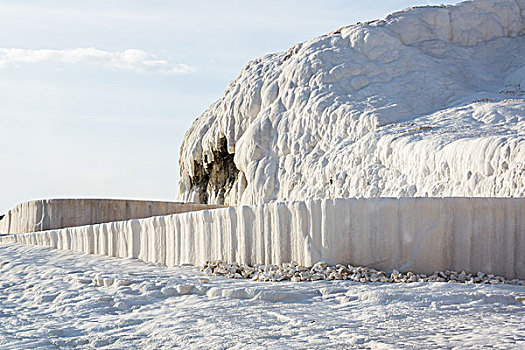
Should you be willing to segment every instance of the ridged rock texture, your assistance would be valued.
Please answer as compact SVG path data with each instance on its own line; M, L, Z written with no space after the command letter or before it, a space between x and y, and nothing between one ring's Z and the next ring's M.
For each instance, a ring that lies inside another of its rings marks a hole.
M196 120L186 134L181 148L179 198L185 201L217 204L257 204L272 201L346 197L475 196L525 196L525 0L475 0L452 6L436 6L412 8L390 15L382 20L348 26L293 47L286 52L268 55L250 62L227 88L223 96Z
M207 261L220 259L227 262L277 264L294 261L301 265L310 266L319 261L366 266L388 271L397 270L429 274L436 270L448 270L493 273L510 279L515 278L525 279L525 215L525 198L375 198L371 199L331 199L243 206L193 212L30 233L0 236L0 241L49 246L61 249L120 257L137 258L145 261L173 266L185 263L201 265Z
M95 224L165 215L217 208L218 206L201 204L157 201L106 199L49 199L31 201L19 204L7 213L0 221L0 234L11 234L32 232Z

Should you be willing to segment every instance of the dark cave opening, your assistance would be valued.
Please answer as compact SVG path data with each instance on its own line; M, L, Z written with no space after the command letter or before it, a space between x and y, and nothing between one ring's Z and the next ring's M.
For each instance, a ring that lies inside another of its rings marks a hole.
M234 153L227 152L227 145L226 138L221 138L217 149L213 153L213 159L208 163L208 157L204 157L204 163L195 162L195 173L194 177L190 179L192 189L196 194L194 201L198 203L209 204L216 204L223 205L229 198L232 189L238 176L239 171L236 167L234 161Z

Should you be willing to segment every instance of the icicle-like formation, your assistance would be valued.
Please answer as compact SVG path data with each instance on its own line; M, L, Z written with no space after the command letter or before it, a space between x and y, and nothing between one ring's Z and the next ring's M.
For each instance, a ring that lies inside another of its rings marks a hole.
M437 270L448 270L491 273L510 278L525 278L525 198L405 198L401 199L377 198L373 199L352 199L314 200L302 202L274 203L209 210L33 233L4 236L0 240L41 245L93 254L137 258L147 262L160 263L170 266L186 263L201 265L210 260L251 264L278 264L293 261L308 267L321 260L330 262L366 266L387 270L410 271L427 274Z

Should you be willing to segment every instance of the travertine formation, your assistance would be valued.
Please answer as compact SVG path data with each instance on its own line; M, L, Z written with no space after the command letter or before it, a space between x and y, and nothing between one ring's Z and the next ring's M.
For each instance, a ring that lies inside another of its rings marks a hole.
M248 204L315 198L449 196L523 197L525 193L525 0L474 0L451 6L436 6L413 8L390 15L385 19L346 27L293 47L286 52L268 55L250 62L227 88L223 96L195 121L187 133L181 148L179 193L182 200L205 203Z
M215 208L220 207L201 204L173 202L133 200L99 199L49 199L45 200L37 200L19 204L0 219L0 234L9 234L33 232L70 227L87 225L142 218Z
M311 266L319 261L369 267L386 271L393 270L429 274L437 270L448 270L474 272L480 271L510 278L525 278L525 198L375 198L371 199L356 199L316 200L301 202L275 203L199 211L172 215L8 236L1 240L49 246L69 250L120 257L130 257L171 266L186 263L202 266L206 261L219 259L231 263L276 265L292 261L304 266Z
M292 261L308 267L319 261L385 270L412 271L413 275L375 273L378 279L410 280L442 270L447 279L446 271L466 271L458 278L480 282L487 277L469 274L480 271L511 279L525 276L525 0L475 0L452 6L413 8L389 16L383 20L346 27L296 46L285 53L269 55L248 64L237 79L229 85L223 97L198 118L187 133L181 148L180 197L185 201L214 204L249 205L117 222L113 213L108 223L8 236L0 240L49 246L83 252L135 258L170 266L185 263L200 265L217 259L246 265L264 264L263 270ZM39 229L47 216L37 210L21 216L35 219L30 229ZM289 278L322 279L322 272L302 276L295 271ZM341 267L325 276L344 275ZM219 274L223 265L217 264L210 272ZM349 269L354 278L368 278ZM493 283L502 280L493 276L486 281ZM268 270L256 276L265 280ZM79 217L90 217L84 210Z

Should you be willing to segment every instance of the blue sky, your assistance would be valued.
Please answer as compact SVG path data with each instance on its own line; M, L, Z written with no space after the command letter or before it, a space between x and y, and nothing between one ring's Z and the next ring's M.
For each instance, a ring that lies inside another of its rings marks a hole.
M377 0L363 2L335 0L253 1L230 0L222 1L115 1L107 0L73 1L5 0L0 3L0 151L0 213L5 212L17 203L33 199L94 197L160 199L174 200L177 192L179 147L187 128L212 102L220 98L228 82L234 79L248 61L268 53L282 51L297 43L355 22L381 18L391 12L415 5L439 4L441 1Z

